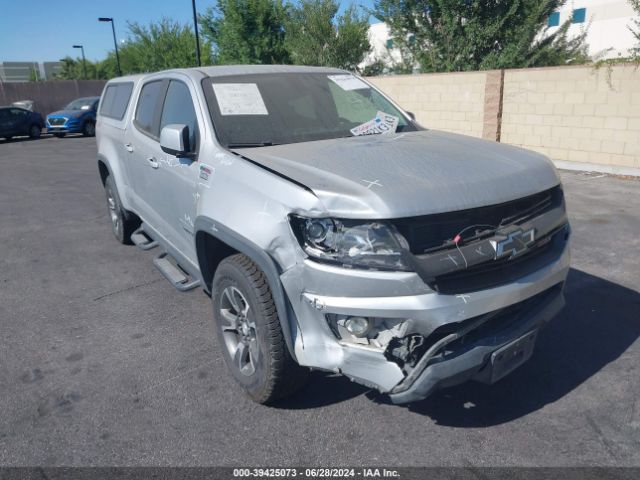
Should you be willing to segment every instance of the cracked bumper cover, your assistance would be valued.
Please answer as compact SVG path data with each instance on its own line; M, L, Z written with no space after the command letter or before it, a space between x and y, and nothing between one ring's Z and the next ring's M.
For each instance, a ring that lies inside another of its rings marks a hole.
M292 325L296 357L301 365L344 374L357 382L391 395L392 400L397 403L404 403L424 398L438 388L456 384L475 377L485 364L491 353L530 330L549 321L563 306L563 296L560 288L558 295L523 313L512 333L498 343L478 341L477 347L461 355L427 367L408 389L398 393L392 393L407 377L399 365L385 357L383 352L364 346L346 344L335 336L326 320L327 314L411 320L414 332L426 336L442 325L468 320L521 302L563 283L569 270L570 253L568 245L557 260L534 272L513 282L501 286L464 295L445 295L434 292L415 273L359 271L323 265L307 260L283 273L281 279L294 313L296 325Z
M428 365L411 385L404 389L403 381L388 394L392 402L398 404L408 403L423 399L440 388L453 386L469 380L474 380L484 383L494 383L491 374L490 358L493 353L514 341L530 333L534 333L552 319L564 307L564 298L561 288L556 288L551 291L539 302L529 310L522 311L517 320L510 328L495 335L480 339L467 346L465 353L455 354L441 362Z

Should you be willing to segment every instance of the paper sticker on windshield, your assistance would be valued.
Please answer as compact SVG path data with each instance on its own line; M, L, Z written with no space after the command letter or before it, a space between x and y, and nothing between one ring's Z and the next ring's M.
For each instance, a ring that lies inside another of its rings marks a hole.
M354 136L369 135L382 134L395 133L398 125L399 119L398 117L378 111L375 118L350 130Z
M268 112L258 88L256 84L244 83L234 83L217 84L212 84L219 107L222 115L268 115Z
M366 83L356 77L352 75L340 74L342 75L328 75L328 78L336 84L341 88L346 91L362 89L366 89L370 88Z

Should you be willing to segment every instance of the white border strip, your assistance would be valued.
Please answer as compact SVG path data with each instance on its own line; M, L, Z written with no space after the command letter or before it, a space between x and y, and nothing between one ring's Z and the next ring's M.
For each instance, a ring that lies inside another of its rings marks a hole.
M615 175L634 176L640 177L640 168L618 166L587 163L557 160L553 160L554 165L559 169L567 170L595 172Z

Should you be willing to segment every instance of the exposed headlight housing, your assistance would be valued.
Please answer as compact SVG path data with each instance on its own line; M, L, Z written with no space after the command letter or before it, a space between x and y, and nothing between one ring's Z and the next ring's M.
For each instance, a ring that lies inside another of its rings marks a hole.
M308 218L291 215L290 219L293 230L303 249L310 257L316 260L348 267L394 271L411 271L407 242L393 226L380 221L368 221L346 220L327 218Z

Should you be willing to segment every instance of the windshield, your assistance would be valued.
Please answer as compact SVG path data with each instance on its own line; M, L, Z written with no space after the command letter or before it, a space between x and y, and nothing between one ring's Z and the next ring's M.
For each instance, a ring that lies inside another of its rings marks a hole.
M377 91L353 75L320 73L302 73L256 74L205 78L202 82L211 116L219 141L228 148L253 147L301 142L361 135L382 134L418 130L415 126L395 107Z
M81 98L73 101L67 105L65 109L70 110L86 110L91 109L95 101L96 103L96 98Z

